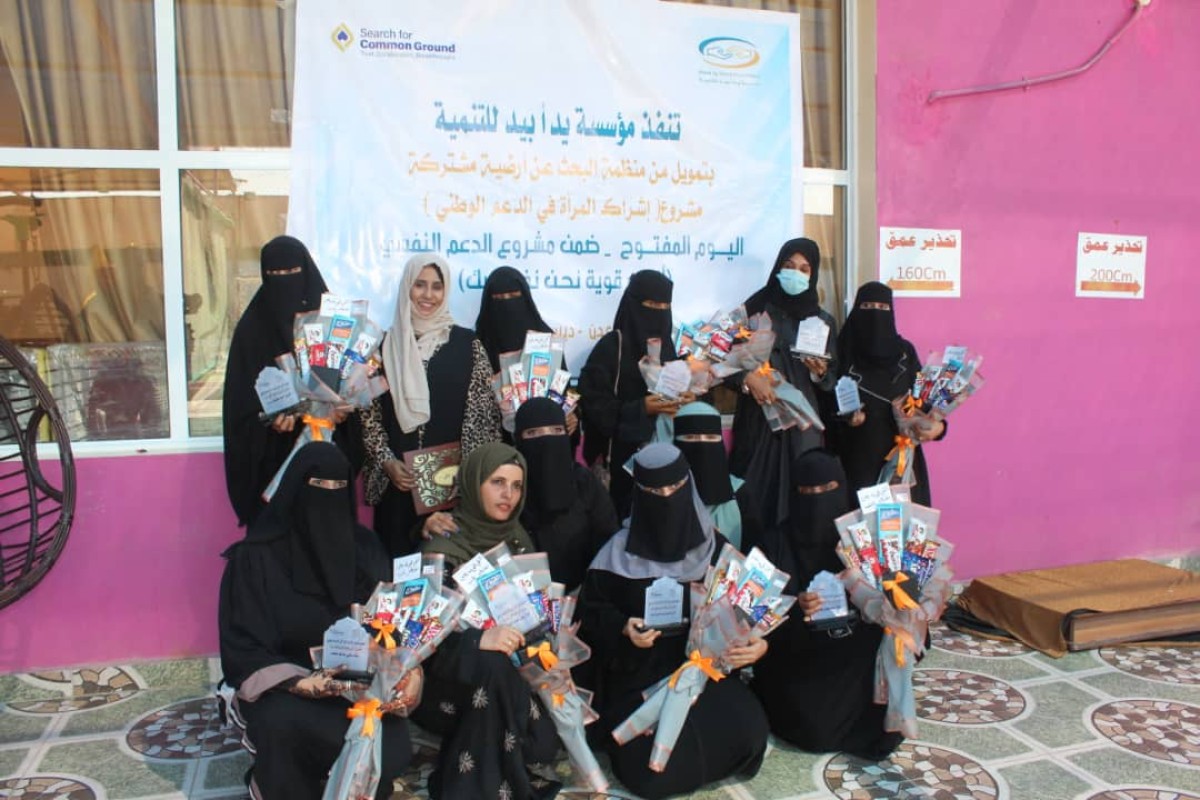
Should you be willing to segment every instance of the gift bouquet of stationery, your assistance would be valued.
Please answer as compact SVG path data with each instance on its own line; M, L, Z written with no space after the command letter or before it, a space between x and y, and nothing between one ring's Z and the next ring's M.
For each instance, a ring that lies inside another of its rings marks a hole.
M502 543L483 554L478 554L453 573L454 580L467 597L462 623L482 630L500 624L515 628L525 636L526 644L512 656L521 675L527 680L550 714L560 738L579 777L594 791L605 791L607 781L586 740L585 726L599 718L591 707L592 693L574 685L570 670L590 658L592 650L576 636L577 625L573 623L576 596L564 596L564 585L551 581L546 553L512 555L507 545Z
M334 411L368 407L373 399L389 390L386 380L380 372L380 347L382 332L367 316L367 301L346 299L325 293L319 311L296 315L294 326L294 349L276 359L277 366L264 368L257 378L255 388L263 408L260 418L267 425L279 414L300 414L303 426L292 453L310 441L330 439L334 426ZM262 495L265 500L271 499L290 459L290 455Z
M698 358L679 358L662 362L662 341L656 338L647 339L647 353L640 360L638 365L643 379L650 393L667 400L679 400L684 394L700 395L708 391L718 380L712 371L710 363Z
M704 582L690 584L691 622L679 619L683 607L682 586L671 578L662 578L648 586L643 620L646 627L666 631L683 624L687 627L686 659L674 673L643 691L644 703L612 731L614 739L621 744L653 731L654 741L648 766L652 771L664 772L690 709L710 681L724 680L733 669L726 659L731 648L747 645L751 640L764 637L784 622L796 598L783 593L791 577L774 566L756 547L746 556L727 543L714 566L708 569Z
M727 374L757 365L769 357L774 340L770 317L764 313L748 316L743 305L732 309L719 312L707 321L700 320L677 326L674 330L674 346L678 357L682 359L698 359L713 364L730 364L726 369Z
M763 312L748 318L743 305L730 310L721 312L708 321L699 320L675 327L673 345L677 359L662 361L663 343L653 339L648 342L647 353L639 363L642 376L651 392L667 399L676 399L686 392L698 395L706 392L722 379L743 370L756 368L769 358L775 339L769 316Z
M911 737L916 736L916 711L911 678L916 657L923 653L929 623L939 618L951 593L951 573L948 562L954 547L939 536L940 511L910 502L907 485L880 484L859 491L860 508L834 520L841 540L836 551L847 568L841 577L851 601L864 619L880 626L886 631L877 658L875 702L888 704L884 727Z
M578 392L569 387L571 373L564 368L564 342L549 333L528 330L523 350L499 354L500 371L492 378L492 388L501 411L503 427L511 433L514 429L514 420L517 409L530 398L548 397L561 405L565 413L571 413L578 401Z
M340 755L331 768L322 800L355 800L374 797L380 774L382 716L387 713L406 715L411 708L401 698L413 671L456 627L466 598L444 585L444 555L417 555L395 559L393 581L379 583L365 605L354 604L348 617L337 622L326 631L322 647L311 649L314 666L336 670L335 677L347 683L343 696L354 704L347 712L351 720Z
M937 428L938 424L983 386L983 378L978 369L984 357L961 346L947 346L941 354L932 354L918 374L910 392L892 401L893 412L899 432L892 450L889 454L880 475L880 483L895 480L901 483L911 483L914 450L917 443Z
M712 344L701 353L713 363L709 370L717 381L740 372L761 374L769 380L775 395L774 401L760 405L771 431L785 431L789 428L798 428L803 432L814 426L821 432L824 428L821 417L802 392L786 380L782 374L770 365L770 355L775 344L775 335L769 314L762 312L746 317L745 308L740 306L731 312L720 313L716 318L719 332L728 332L733 343L728 347L714 348ZM728 330L720 325L734 325L737 330ZM798 351L794 343L791 350ZM804 338L798 335L797 343Z

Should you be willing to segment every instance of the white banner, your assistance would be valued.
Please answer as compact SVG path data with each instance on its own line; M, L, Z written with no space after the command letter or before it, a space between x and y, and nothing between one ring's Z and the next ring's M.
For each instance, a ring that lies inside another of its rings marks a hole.
M701 7L650 0L338 0L299 0L289 232L307 243L334 292L370 299L371 317L389 326L401 269L414 252L441 252L452 264L451 308L460 324L473 327L486 274L505 263L525 272L542 315L568 339L568 360L578 369L586 349L608 329L626 281L637 269L660 269L675 281L675 319L688 320L734 305L763 283L780 243L802 232L802 133L798 20L791 14Z

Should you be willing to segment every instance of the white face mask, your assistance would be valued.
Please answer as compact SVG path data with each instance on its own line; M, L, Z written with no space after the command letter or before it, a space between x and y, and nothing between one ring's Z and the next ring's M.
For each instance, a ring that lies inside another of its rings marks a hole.
M789 295L793 296L801 294L809 288L809 276L795 269L782 269L776 276L784 292Z

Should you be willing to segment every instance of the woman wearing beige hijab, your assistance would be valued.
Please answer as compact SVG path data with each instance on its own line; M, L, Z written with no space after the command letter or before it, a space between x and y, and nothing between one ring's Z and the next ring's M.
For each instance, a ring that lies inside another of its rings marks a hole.
M455 325L448 304L451 278L449 262L436 254L415 255L406 265L397 300L393 325L387 332L382 347L384 368L391 390L375 400L364 416L363 425L367 459L364 471L367 503L375 507L374 526L392 556L414 552L420 540L414 528L418 521L411 494L414 479L402 460L405 452L461 441L463 457L481 444L500 439L500 414L490 387L491 371L486 351L471 330Z

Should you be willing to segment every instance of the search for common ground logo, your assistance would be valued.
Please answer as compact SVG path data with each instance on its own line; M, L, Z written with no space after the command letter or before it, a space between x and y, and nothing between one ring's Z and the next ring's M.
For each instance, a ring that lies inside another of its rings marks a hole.
M730 37L713 37L700 42L698 48L705 62L712 66L727 69L744 69L758 64L760 60L760 55L756 46L751 41Z
M348 27L343 23L337 26L331 33L331 38L334 44L344 53L353 43L354 36Z

